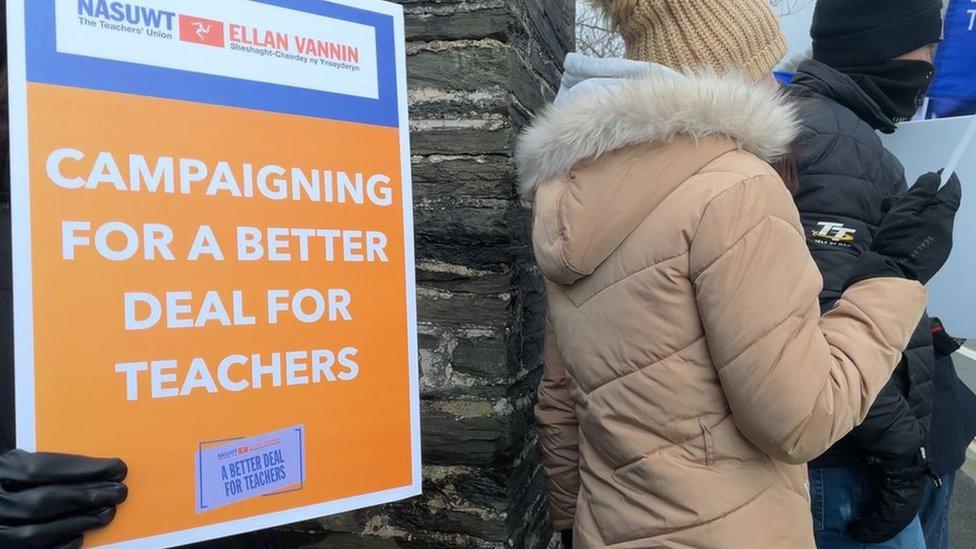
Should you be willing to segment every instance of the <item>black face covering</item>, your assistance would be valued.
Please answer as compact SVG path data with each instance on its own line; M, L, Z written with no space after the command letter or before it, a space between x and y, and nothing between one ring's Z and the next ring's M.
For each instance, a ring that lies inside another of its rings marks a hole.
M882 64L870 66L841 68L840 71L849 76L867 93L875 100L885 113L895 122L899 122L911 119L920 107L934 76L934 65L930 62L918 60L893 60Z

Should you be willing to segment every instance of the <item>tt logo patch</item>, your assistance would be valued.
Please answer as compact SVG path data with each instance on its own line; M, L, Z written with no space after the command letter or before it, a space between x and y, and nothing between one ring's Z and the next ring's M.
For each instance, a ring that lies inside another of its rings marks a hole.
M813 237L830 241L836 243L848 243L853 242L855 238L856 230L846 227L842 223L828 222L817 222L818 230L812 230Z

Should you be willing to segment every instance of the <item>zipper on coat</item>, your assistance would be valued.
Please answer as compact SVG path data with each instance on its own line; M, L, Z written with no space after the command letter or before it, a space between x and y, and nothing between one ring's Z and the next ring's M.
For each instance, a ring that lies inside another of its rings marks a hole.
M710 466L713 464L714 460L712 435L710 430L702 418L699 418L699 424L702 432L705 454L705 465Z

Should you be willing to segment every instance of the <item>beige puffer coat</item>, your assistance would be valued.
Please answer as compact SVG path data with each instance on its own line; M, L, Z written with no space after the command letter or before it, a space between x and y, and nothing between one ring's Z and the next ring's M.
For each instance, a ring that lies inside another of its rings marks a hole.
M872 279L852 286L829 314L821 317L817 298L823 282L809 254L793 198L768 162L787 149L796 127L791 108L767 84L751 85L730 77L655 77L633 79L613 91L595 90L550 107L525 135L518 151L524 191L534 197L536 258L549 283L549 331L537 412L549 481L552 519L557 529L573 528L578 548L814 548L805 462L820 454L860 422L893 370L925 306L925 290L917 283L895 278Z

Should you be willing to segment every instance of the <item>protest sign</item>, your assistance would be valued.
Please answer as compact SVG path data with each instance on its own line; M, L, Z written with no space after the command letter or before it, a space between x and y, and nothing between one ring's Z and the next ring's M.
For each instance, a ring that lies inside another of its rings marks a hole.
M936 120L909 122L901 125L896 133L883 137L885 145L904 163L909 184L913 183L921 174L942 169L958 158L956 171L963 183L963 201L955 223L953 251L948 262L939 273L928 285L929 295L929 313L942 319L950 333L956 337L976 338L976 284L972 283L976 270L976 186L976 142L970 140L967 147L960 147L972 127L973 117L959 117Z
M928 118L941 118L955 116L968 115L976 113L976 71L972 71L976 58L976 0L952 0L948 5L946 13L944 39L940 44L935 59L936 69L934 82L929 91L929 99L927 113Z
M972 69L976 61L976 0L952 0L947 10L945 22L945 38L939 46L935 60L937 67L935 80L929 92L930 97L970 100L976 100L976 75Z
M129 496L112 525L87 537L92 546L172 546L317 517L412 496L420 492L420 469L412 224L402 7L377 0L12 0L7 3L14 268L17 436L21 448L123 458L129 467Z

